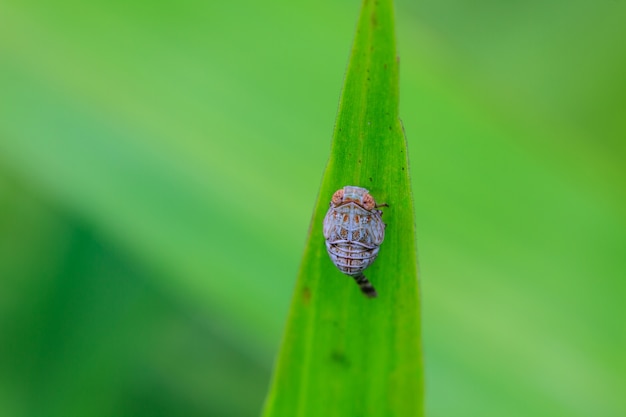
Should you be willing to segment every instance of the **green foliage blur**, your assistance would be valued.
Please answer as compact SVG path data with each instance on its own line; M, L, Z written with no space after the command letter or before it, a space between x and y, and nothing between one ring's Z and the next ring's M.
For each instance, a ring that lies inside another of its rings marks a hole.
M360 1L232 2L185 0L180 2L66 1L52 2L7 0L0 2L0 417L139 416L256 416L260 412L286 315L321 175L327 159L340 90ZM427 416L624 417L626 384L626 253L626 2L620 0L529 2L403 0L396 3L401 86L400 111L408 137L416 207L423 310Z

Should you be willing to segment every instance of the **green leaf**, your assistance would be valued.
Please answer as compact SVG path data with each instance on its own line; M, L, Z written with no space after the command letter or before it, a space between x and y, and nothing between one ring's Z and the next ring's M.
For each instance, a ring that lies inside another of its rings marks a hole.
M282 345L264 412L264 417L295 416L418 416L423 414L423 372L420 333L420 316L417 275L414 210L411 191L406 143L402 126L398 116L398 62L395 50L392 0L371 1L365 0L362 7L339 108L330 155L314 212ZM379 203L388 203L383 218L388 225L378 260L365 273L379 293L377 298L369 299L363 296L352 278L341 274L328 257L322 233L322 224L332 193L346 185L366 187Z

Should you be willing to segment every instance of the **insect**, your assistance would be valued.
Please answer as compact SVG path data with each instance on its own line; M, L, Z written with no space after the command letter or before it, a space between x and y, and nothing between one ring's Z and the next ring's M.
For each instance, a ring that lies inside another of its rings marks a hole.
M374 287L364 275L363 271L373 263L378 254L380 245L383 241L386 224L381 219L382 211L376 208L389 205L385 204L377 204L367 189L355 186L345 186L334 193L331 200L329 209L323 223L323 233L328 254L333 262L341 272L354 278L364 295L371 298L376 297L377 293Z

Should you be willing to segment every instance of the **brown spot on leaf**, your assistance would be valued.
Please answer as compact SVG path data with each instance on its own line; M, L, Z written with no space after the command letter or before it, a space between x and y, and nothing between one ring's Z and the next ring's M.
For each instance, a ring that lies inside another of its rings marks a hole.
M350 367L350 362L344 352L337 350L333 350L331 353L330 358L333 362L337 364L347 368Z
M309 304L311 296L311 291L308 287L304 287L302 291L302 300L305 305Z

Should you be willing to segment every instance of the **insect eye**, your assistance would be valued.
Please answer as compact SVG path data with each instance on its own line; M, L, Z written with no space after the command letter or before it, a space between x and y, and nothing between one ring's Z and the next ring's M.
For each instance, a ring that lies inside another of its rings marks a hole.
M363 198L363 207L368 210L371 210L375 208L376 204L374 198L369 194L365 194L365 195Z
M335 192L332 197L331 202L332 205L337 205L341 203L343 199L344 195L344 191L345 190L341 189Z

